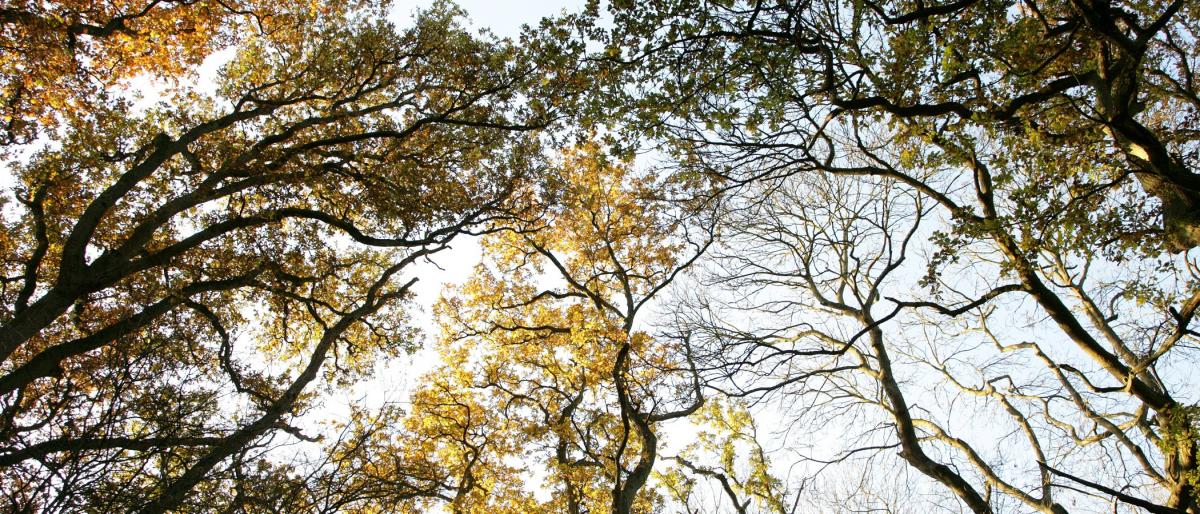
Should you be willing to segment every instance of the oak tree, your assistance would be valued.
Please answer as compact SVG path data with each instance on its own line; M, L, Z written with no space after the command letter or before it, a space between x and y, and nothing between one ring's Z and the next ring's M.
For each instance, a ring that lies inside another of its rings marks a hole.
M446 335L442 346L443 364L415 396L412 415L419 419L435 418L434 428L443 435L467 490L459 491L451 508L464 512L647 512L655 509L656 495L646 491L660 451L663 424L695 412L705 401L688 354L686 337L650 333L638 321L647 307L712 241L711 225L703 223L706 212L674 200L701 185L669 182L633 170L628 162L614 161L594 142L568 152L537 192L544 201L540 217L485 238L486 260L473 277L438 309ZM542 485L552 496L547 503L520 501L539 482L511 467L514 460L544 467Z
M0 295L0 490L13 511L307 510L278 504L257 483L284 490L297 474L335 485L350 482L325 473L349 457L334 454L321 469L305 471L271 459L271 446L312 438L294 420L318 402L316 385L346 383L370 371L374 361L407 349L403 304L413 279L402 277L411 264L446 247L457 234L491 230L496 222L520 213L511 196L537 170L538 141L533 132L551 122L551 106L520 93L548 75L509 42L471 35L458 24L459 11L442 6L421 15L403 31L372 17L325 15L288 38L251 38L222 70L216 97L184 90L172 102L140 114L119 100L96 102L16 170L18 204L9 204L0 241L4 279ZM100 52L129 52L127 40L151 41L141 30L208 5L183 3L165 12L148 7L144 18L120 23L119 43ZM191 43L169 40L157 52L198 51ZM347 489L338 493L348 506L363 498Z

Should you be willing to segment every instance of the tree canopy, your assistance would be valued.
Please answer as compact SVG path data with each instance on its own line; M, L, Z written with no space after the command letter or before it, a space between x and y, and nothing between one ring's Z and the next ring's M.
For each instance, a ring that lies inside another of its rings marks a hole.
M1200 76L1200 6L1194 2L1069 0L600 2L531 24L509 39L471 28L465 11L441 1L398 24L388 21L389 2L141 1L19 2L0 8L0 156L5 164L0 233L0 509L13 512L448 512L463 513L826 512L1200 512L1200 392L1195 379L1200 333L1190 327L1200 307ZM464 282L447 286L426 322L412 291L449 247L478 245L483 257ZM397 372L413 385L401 391L374 391L396 401L333 400ZM139 81L165 84L158 102L133 104L130 91ZM204 60L220 61L213 89L196 84ZM427 369L405 364L412 353L434 355Z

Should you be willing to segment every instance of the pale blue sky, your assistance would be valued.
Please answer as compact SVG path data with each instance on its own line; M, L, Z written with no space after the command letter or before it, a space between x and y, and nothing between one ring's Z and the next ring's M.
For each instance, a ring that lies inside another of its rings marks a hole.
M534 25L544 17L560 14L564 9L568 12L576 12L582 9L587 0L538 0L520 1L488 0L459 0L454 2L468 12L471 25L480 28L488 28L496 35L502 37L514 37L518 35L522 24ZM429 7L437 0L396 0L393 5L392 19L398 22L409 18L416 9Z

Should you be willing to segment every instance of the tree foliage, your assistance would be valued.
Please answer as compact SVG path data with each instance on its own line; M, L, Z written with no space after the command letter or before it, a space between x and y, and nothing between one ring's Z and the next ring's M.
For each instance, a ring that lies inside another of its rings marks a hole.
M514 41L466 29L460 9L438 2L401 29L384 20L388 2L137 1L20 2L0 8L0 90L4 103L0 139L12 181L0 209L0 509L16 512L708 512L909 511L1195 513L1200 510L1195 316L1200 304L1200 203L1197 78L1200 7L1184 0L726 1L592 2L581 12L544 20ZM466 236L477 237L483 261L435 305L433 330L419 331L411 302L417 266ZM330 397L362 387L417 349L434 350L437 359L397 401L333 403ZM124 87L139 79L171 83L157 105L134 108ZM225 49L215 89L189 86L205 58Z
M179 102L137 114L119 100L96 105L15 171L17 200L0 241L4 259L0 338L4 488L10 509L18 511L134 510L139 511L250 509L255 498L240 477L286 482L296 471L267 459L267 449L284 437L309 439L291 420L311 407L315 384L340 385L368 373L375 361L412 346L401 306L413 279L400 277L411 264L445 247L459 233L491 230L497 220L520 215L512 195L538 169L538 139L528 133L550 122L548 106L523 99L518 92L539 75L537 64L517 65L519 51L507 43L475 37L457 25L456 12L443 7L420 15L410 29L398 30L379 20L351 16L323 18L292 38L254 38L223 68L216 98L183 91Z
M336 2L317 2L289 5L272 2L188 0L116 1L83 0L59 2L15 1L0 9L0 26L5 50L0 65L0 99L4 103L0 143L9 144L29 141L41 128L52 127L102 105L109 88L138 76L172 80L188 72L215 51L258 38L296 42L306 34L305 27L356 9L379 15L387 3L366 3L358 6Z
M464 512L644 512L660 508L655 494L643 493L660 452L661 425L694 412L704 401L684 342L670 334L653 335L637 322L646 305L711 243L712 232L697 224L703 213L683 210L663 195L692 189L692 184L669 184L635 173L626 162L612 162L596 143L588 143L563 155L560 165L538 188L547 200L535 222L489 236L483 243L489 257L470 280L438 308L446 339L442 343L443 364L414 396L413 415L422 420L431 417L430 409L455 408L435 417L454 421L450 431L440 421L433 427L446 437L461 487L452 505ZM507 463L515 459L544 468L536 479ZM529 502L531 487L550 492L549 501Z
M1192 435L1194 393L1178 373L1190 363L1197 292L1194 257L1182 251L1192 248L1196 110L1194 82L1196 12L1187 2L982 2L971 0L932 5L923 2L667 3L612 5L612 29L580 17L580 27L607 45L601 58L621 75L602 102L631 106L613 127L651 142L678 159L680 171L709 173L750 188L730 222L729 244L710 283L730 286L731 303L698 301L693 325L706 331L717 388L758 398L798 395L835 410L850 404L880 405L885 416L852 424L891 428L869 431L836 460L896 446L905 462L972 511L1068 509L1052 496L1079 490L1123 504L1165 512L1194 511L1196 457ZM998 447L990 455L969 439L991 432L954 415L959 400L970 397L1025 439L1029 453L1016 479L999 471L1016 457ZM731 310L764 323L736 322Z
M722 149L722 142L763 151L795 165L810 161L837 167L849 149L875 143L846 125L886 127L888 144L902 152L901 168L936 169L977 159L999 184L1019 176L1018 169L1045 169L1043 180L1068 191L1063 197L1080 202L1136 181L1157 201L1119 217L1102 208L1095 216L1106 215L1101 241L1150 237L1160 248L1190 249L1196 158L1196 7L1190 2L1011 2L965 1L931 5L920 2L717 2L712 4L686 1L634 6L616 2L611 9L615 30L588 29L607 44L608 59L623 64L636 88L617 80L605 101L634 106L630 118L658 134L685 134L697 153ZM1055 212L1069 206L1038 206L1044 195L1035 195L1024 209ZM1147 218L1161 218L1162 228L1152 228Z

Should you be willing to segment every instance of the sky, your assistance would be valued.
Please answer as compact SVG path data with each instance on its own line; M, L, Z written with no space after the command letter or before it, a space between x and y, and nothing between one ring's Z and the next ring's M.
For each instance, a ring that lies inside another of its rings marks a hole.
M543 17L560 14L564 9L568 12L575 12L581 10L586 2L582 0L531 0L518 2L498 0L461 0L453 2L468 12L471 25L478 28L487 28L499 37L517 37L523 24L535 25ZM400 24L418 9L431 7L437 0L398 0L393 3L391 20Z

